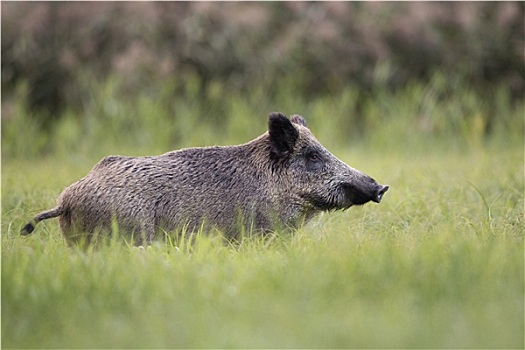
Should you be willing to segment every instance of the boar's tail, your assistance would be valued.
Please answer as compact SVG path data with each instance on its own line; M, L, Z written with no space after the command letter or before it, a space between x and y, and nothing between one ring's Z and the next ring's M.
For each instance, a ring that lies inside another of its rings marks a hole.
M55 217L62 215L64 211L62 207L56 207L56 208L46 211L43 212L34 217L32 221L28 222L21 230L20 234L23 235L28 235L32 233L34 229L36 224L41 221L47 219Z

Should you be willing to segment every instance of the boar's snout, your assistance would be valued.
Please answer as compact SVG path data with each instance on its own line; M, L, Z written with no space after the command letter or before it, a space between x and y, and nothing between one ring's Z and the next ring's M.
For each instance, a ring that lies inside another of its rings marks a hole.
M377 203L380 203L382 198L384 194L389 188L389 186L387 185L379 185L378 183L378 189L375 195L371 200Z
M378 203L380 203L385 192L389 189L389 185L381 185L371 178L367 178L366 181L356 183L354 182L348 183L344 183L343 186L349 201L354 205L361 205L371 201Z

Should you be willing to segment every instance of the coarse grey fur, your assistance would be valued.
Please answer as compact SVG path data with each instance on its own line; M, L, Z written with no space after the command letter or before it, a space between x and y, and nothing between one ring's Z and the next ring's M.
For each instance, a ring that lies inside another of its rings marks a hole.
M375 180L340 161L318 142L309 130L303 117L295 115L289 119L281 113L271 113L269 117L269 131L245 144L233 146L192 148L169 152L158 156L135 157L109 156L100 161L87 176L66 188L61 194L55 208L39 214L22 229L22 234L30 234L39 221L58 216L63 234L70 243L98 232L109 233L117 222L119 231L146 238L149 243L158 231L168 232L183 228L192 231L204 224L221 230L229 236L236 236L242 229L265 231L287 227L296 227L320 212L346 208L372 201L379 203L388 186L379 185Z

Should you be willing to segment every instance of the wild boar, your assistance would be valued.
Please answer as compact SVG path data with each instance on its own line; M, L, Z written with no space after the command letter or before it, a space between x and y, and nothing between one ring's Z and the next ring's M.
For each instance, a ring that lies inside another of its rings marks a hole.
M243 230L262 232L288 227L296 227L323 211L345 209L371 201L379 203L389 187L378 184L374 179L347 165L333 155L312 135L303 117L294 114L290 119L281 113L270 113L268 131L250 142L234 146L191 148L173 151L157 156L135 157L113 156L104 158L85 177L66 188L61 194L54 209L40 213L22 229L22 234L30 234L40 220L58 217L65 239L72 243L96 233L110 233L116 221L119 230L151 241L158 232L168 232L182 228L191 231L204 225L222 230L227 236L234 237Z

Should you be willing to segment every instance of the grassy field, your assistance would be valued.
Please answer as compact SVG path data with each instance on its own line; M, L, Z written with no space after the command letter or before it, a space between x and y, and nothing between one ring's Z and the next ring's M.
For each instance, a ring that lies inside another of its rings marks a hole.
M111 153L137 154L160 151L169 141L143 149L144 140L138 140L134 147L127 144L116 150L103 141L91 150L97 139L67 151L68 141L40 158L13 135L24 126L3 125L2 196L2 348L222 348L226 347L255 348L524 348L524 212L523 143L521 131L485 143L476 141L475 128L466 128L464 147L451 146L447 139L436 147L435 140L415 136L412 142L400 132L403 119L392 119L367 140L344 145L329 137L337 125L313 119L312 132L341 159L391 187L380 205L370 204L343 212L323 214L292 235L276 233L267 237L248 237L236 244L227 244L219 236L198 235L193 245L182 239L160 242L144 249L127 245L123 240L114 240L92 251L68 248L61 236L57 220L42 222L31 236L21 237L18 233L22 225L36 213L53 206L61 189L85 175L100 157ZM264 131L264 119L253 127L246 120L229 121L222 144L246 141ZM61 135L74 134L74 121L66 119L57 131ZM200 138L200 145L216 143L212 136ZM320 114L313 104L305 116ZM18 144L24 152L4 149ZM393 107L402 115L407 104ZM185 140L182 145L199 143Z

